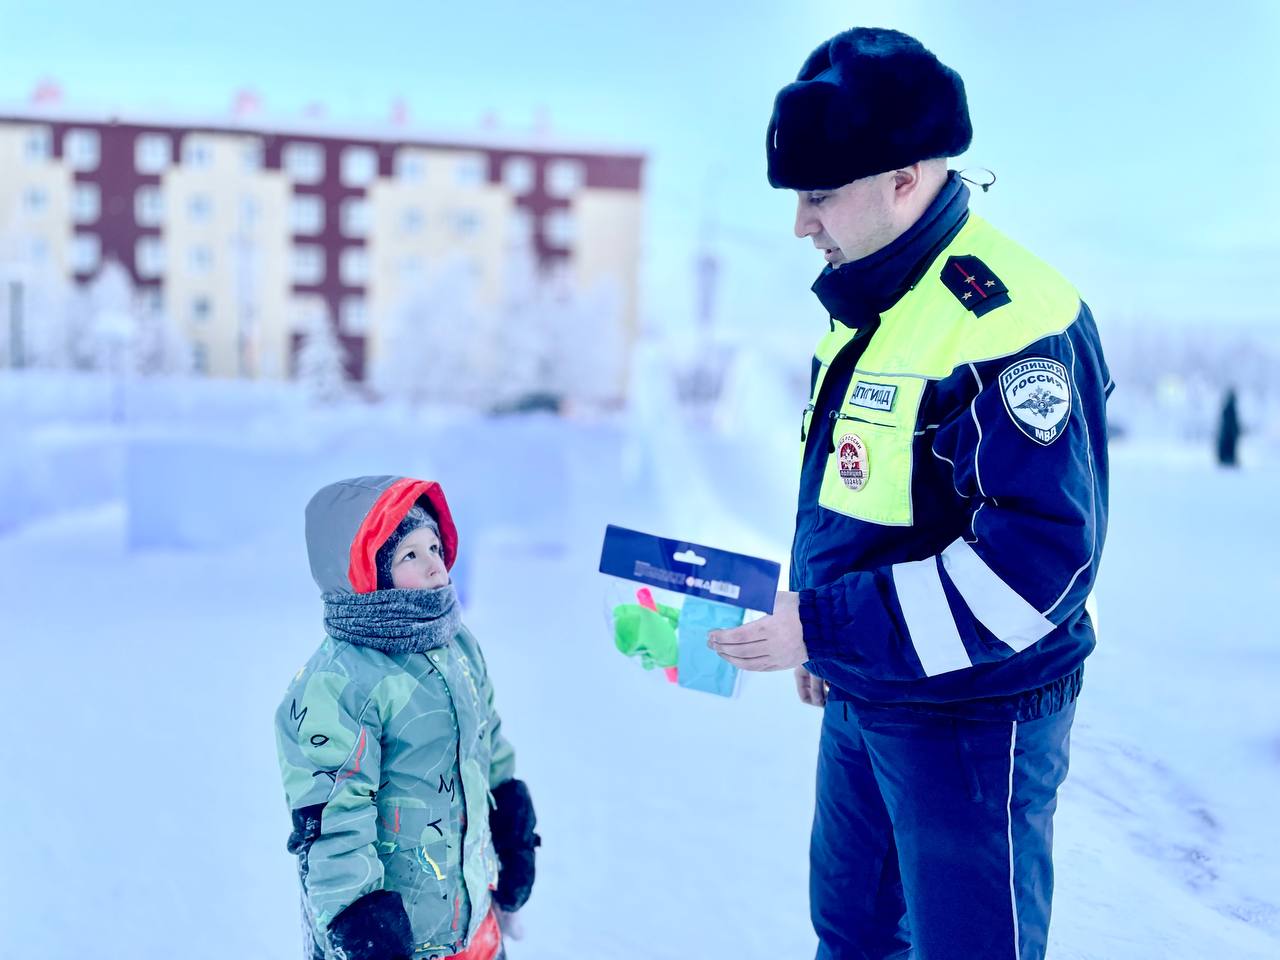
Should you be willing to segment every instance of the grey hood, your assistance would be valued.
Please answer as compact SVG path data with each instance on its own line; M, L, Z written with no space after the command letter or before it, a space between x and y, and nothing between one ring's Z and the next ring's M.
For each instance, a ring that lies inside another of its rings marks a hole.
M435 517L438 523L446 568L451 569L456 559L458 536L443 490L437 482L392 476L368 476L344 480L325 486L312 497L305 510L305 533L311 572L322 593L370 593L377 589L376 555L378 550L414 505L421 502Z

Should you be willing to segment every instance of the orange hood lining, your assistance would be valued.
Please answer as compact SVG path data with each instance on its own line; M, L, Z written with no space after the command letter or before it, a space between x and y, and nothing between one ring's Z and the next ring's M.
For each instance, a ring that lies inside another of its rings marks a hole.
M377 588L376 556L378 551L419 499L425 497L439 525L446 569L452 569L456 558L458 543L457 531L443 490L437 482L404 478L394 482L379 497L366 516L353 540L350 552L348 578L354 591L359 594L374 592Z

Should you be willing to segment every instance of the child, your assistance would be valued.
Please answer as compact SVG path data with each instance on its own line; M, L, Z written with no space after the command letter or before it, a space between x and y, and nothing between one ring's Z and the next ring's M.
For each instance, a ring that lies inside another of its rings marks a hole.
M527 786L514 778L514 753L502 734L483 658L472 634L462 625L450 576L459 541L443 492L437 483L385 476L344 480L321 489L306 507L306 537L311 569L323 595L326 638L292 683L275 715L278 753L293 826L287 849L299 857L307 960L400 960L454 957L489 960L503 957L500 926L527 901L534 878L535 818Z

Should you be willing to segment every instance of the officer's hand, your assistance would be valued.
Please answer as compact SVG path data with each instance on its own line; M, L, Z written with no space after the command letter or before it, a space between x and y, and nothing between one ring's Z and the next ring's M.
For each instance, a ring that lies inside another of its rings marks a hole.
M803 639L803 631L798 612L798 594L790 592L778 592L773 614L737 628L709 632L708 643L710 648L732 665L748 671L775 671L796 667L809 660Z
M826 681L809 673L804 667L795 667L795 679L798 693L802 702L818 707L826 706Z

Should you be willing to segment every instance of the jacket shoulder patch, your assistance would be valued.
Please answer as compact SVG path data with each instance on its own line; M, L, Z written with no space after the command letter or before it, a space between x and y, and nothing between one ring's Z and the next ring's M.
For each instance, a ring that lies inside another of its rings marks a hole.
M1029 438L1044 446L1051 445L1062 433L1071 414L1072 396L1067 370L1061 362L1044 357L1031 357L1011 363L999 376L999 383L1006 410L1017 427Z
M938 278L965 308L979 317L1001 306L1012 302L1007 286L979 257L969 255L948 257Z

